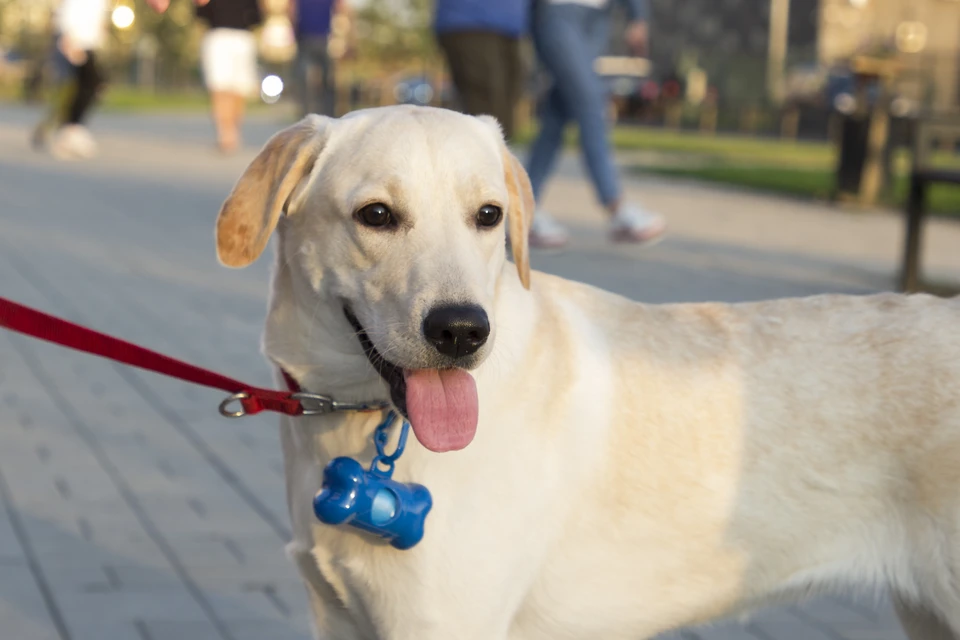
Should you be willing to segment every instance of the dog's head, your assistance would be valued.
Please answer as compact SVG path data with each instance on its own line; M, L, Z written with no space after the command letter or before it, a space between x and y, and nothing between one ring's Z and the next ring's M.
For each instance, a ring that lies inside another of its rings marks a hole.
M491 309L500 284L511 273L505 269L505 227L509 225L512 252L521 283L529 288L528 229L534 204L527 174L505 145L495 119L471 117L445 110L419 107L390 107L355 112L339 120L312 115L274 136L247 169L220 210L216 231L218 256L225 266L244 267L259 257L276 227L282 237L283 261L307 287L297 294L307 310L323 306L333 315L312 314L308 321L338 323L347 348L369 359L368 376L380 375L389 387L392 401L410 420L421 443L433 450L460 449L472 440L478 418L476 386L468 371L480 365L491 351L497 328Z

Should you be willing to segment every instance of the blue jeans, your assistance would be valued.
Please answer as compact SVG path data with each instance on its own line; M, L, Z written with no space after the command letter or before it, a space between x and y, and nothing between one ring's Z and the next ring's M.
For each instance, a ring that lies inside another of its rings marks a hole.
M551 76L552 85L539 110L539 134L532 146L527 166L535 198L539 202L543 187L553 169L562 146L564 129L568 122L575 121L579 129L581 149L598 198L606 207L618 201L621 193L619 179L608 140L608 127L606 118L607 90L593 68L595 59L607 50L610 21L609 11L573 4L556 4L539 0L535 6L532 23L533 42L541 63Z

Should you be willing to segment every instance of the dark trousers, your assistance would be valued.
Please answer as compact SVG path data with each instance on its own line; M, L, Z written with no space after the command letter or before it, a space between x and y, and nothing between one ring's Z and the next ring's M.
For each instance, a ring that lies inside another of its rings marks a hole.
M522 92L522 63L519 39L492 32L478 31L464 31L438 34L439 44L447 60L453 82L465 112L472 115L492 115L499 121L508 140L513 138L515 131L514 111Z
M328 37L321 35L314 36L302 35L298 39L298 50L296 66L302 116L313 113L329 116L336 116L336 93L334 69L334 63L328 52Z
M87 51L86 61L81 65L71 65L75 83L75 92L72 99L67 108L66 119L66 124L83 124L85 118L96 99L104 83L104 79L96 64L96 57L94 51Z

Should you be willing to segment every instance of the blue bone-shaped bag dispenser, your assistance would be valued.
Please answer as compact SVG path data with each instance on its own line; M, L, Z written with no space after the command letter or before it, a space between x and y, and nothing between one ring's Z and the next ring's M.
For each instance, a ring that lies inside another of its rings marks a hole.
M394 463L403 451L409 426L404 420L397 450L389 456L382 451L387 439L387 430L396 416L392 411L377 429L375 437L378 453L369 469L364 469L354 458L338 457L331 461L324 470L322 489L314 499L314 512L321 522L332 525L346 524L379 536L389 541L397 549L408 549L416 545L423 537L425 519L432 506L432 497L423 485L399 483L391 479ZM381 464L387 466L386 470L379 469Z

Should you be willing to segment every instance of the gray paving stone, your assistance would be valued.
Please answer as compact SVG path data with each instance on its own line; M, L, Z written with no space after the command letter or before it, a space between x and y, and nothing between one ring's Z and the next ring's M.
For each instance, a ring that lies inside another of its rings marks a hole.
M271 640L307 640L312 637L308 621L304 618L291 624L290 622L279 624L271 622L255 622L231 623L229 627L234 640L260 640L269 638Z
M760 612L752 616L746 627L752 634L757 636L762 640L839 640L836 634L813 625L786 609L773 609Z
M9 518L7 510L1 502L0 505L0 566L15 565L25 561L24 553L13 526Z
M718 624L690 629L688 634L680 635L680 640L763 640L755 634L750 632L750 627L729 622L724 624Z
M78 592L58 594L58 602L69 624L89 626L104 622L121 622L143 619L167 620L183 622L202 622L208 620L207 614L197 603L179 584L177 588L166 590L154 589L148 593L118 589L114 591L96 592Z
M34 576L25 561L16 562L4 560L0 565L0 637L12 640L59 640L57 630L51 618L50 613L35 582Z
M100 620L91 620L75 621L71 623L70 630L71 640L149 640L140 634L133 622L125 620Z
M208 621L198 622L187 622L164 620L153 620L141 621L136 625L139 640L219 640L222 636L214 625Z
M843 599L822 599L800 605L797 610L824 623L839 626L857 628L875 624L879 617L874 608L865 604L853 603Z

